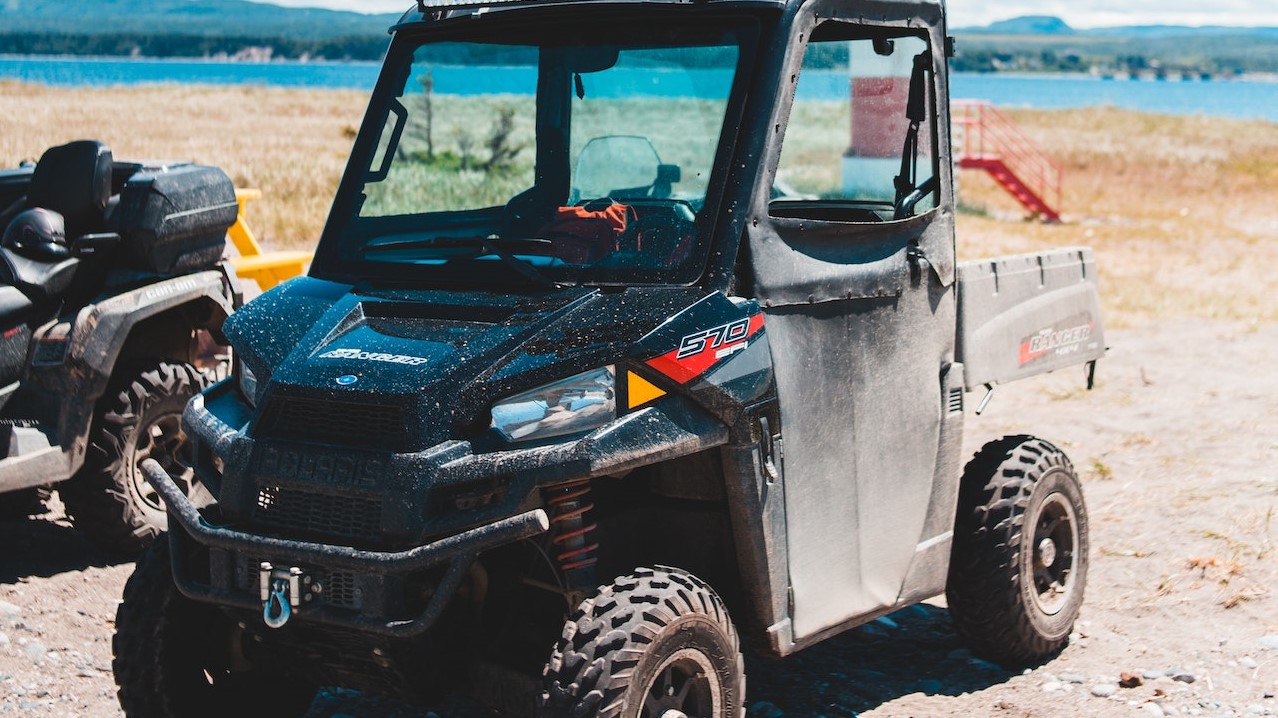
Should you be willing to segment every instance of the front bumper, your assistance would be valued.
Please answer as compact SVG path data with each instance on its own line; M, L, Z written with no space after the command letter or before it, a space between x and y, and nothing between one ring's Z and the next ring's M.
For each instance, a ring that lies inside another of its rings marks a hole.
M249 414L228 381L189 402L183 424L193 443L196 473L219 499L215 509L198 510L157 466L143 472L167 503L176 530L170 531L176 583L185 596L223 606L263 612L258 573L261 564L299 569L325 589L296 612L298 620L392 637L410 637L427 632L461 585L480 553L546 533L550 520L540 505L539 489L583 478L620 473L629 468L710 448L728 441L728 430L714 418L676 397L627 415L587 436L554 444L479 453L466 441L451 440L418 452L401 453L294 441L247 433Z
M176 520L186 532L171 532L172 540L180 542L192 540L206 547L232 552L268 555L274 560L305 566L323 566L325 570L376 571L379 575L402 576L447 565L424 610L415 618L407 620L380 620L318 606L310 617L319 622L395 637L409 637L423 633L432 625L465 576L472 561L483 551L544 533L550 525L545 510L536 509L407 550L395 552L367 551L344 546L267 537L209 524L158 463L148 458L141 467L145 477L164 499L171 521ZM186 551L175 549L173 570L176 584L181 592L192 599L256 610L262 608L262 604L241 592L216 588L193 577L185 561Z

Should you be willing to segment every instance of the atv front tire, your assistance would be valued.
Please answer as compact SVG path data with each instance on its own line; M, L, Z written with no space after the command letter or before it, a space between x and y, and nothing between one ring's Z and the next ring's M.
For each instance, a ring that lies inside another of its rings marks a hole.
M1052 444L1030 436L1011 436L986 444L965 467L961 483L946 597L956 630L976 654L1006 667L1030 665L1059 652L1067 643L1083 599L1088 563L1087 516L1079 481L1066 455Z
M146 481L139 467L143 460L155 457L188 495L202 489L189 466L188 443L181 429L181 415L189 399L207 387L207 377L190 364L159 361L130 375L100 401L84 465L72 480L58 487L72 523L109 551L135 556L167 528L167 516L161 497Z
M238 626L217 608L185 598L173 583L169 542L164 534L141 556L124 590L123 599L117 610L112 663L120 704L126 716L133 718L223 718L229 716L269 716L282 718L302 715L313 700L316 686L280 673L260 670L238 649L251 642Z
M743 714L745 678L737 634L721 600L706 583L675 568L637 569L633 575L619 578L582 603L567 623L543 672L543 692L539 703L542 718L658 718L675 714L692 718L738 718Z

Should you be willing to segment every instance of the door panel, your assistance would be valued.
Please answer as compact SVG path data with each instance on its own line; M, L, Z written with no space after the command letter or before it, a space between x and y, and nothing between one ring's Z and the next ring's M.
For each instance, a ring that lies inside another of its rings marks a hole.
M925 289L911 289L894 299L858 299L774 308L766 311L785 441L787 539L794 601L793 622L796 640L858 615L895 603L920 538L935 476L941 416L940 368L947 348L939 330L947 317L938 317Z
M935 100L944 89L934 69L926 73L926 118L906 118L913 68L927 61L930 38L909 27L872 27L812 19L810 26L797 19L795 33L812 39L797 67L799 80L791 106L781 108L785 138L775 159L764 218L746 232L754 287L766 315L784 438L784 481L793 642L800 643L848 621L898 604L918 548L937 528L926 524L938 479L951 483L952 462L940 458L943 378L954 359L953 216L950 168L939 160L949 143ZM805 82L829 83L830 68L841 65L849 75L850 102L838 106L805 86ZM915 188L934 187L921 201L902 201Z

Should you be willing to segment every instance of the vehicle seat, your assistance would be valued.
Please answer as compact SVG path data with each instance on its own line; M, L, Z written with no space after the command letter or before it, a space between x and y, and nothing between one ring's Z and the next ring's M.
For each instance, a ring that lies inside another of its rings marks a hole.
M71 286L79 260L75 258L68 258L60 261L48 262L25 257L7 247L0 247L0 285L6 285L17 288L33 302L37 304L42 304L65 293ZM5 305L0 304L0 310Z
M113 159L110 149L98 141L81 140L47 149L33 170L27 196L27 206L51 211L62 216L68 244L86 234L101 230L104 225L104 213L111 195ZM16 287L34 303L41 304L63 294L70 288L78 262L75 258L44 260L26 257L7 247L0 247L0 284Z
M46 150L33 171L27 197L27 206L34 208L44 208L61 214L65 222L68 241L101 229L104 224L104 212L111 195L112 168L113 158L110 149L101 143L93 140L80 140Z

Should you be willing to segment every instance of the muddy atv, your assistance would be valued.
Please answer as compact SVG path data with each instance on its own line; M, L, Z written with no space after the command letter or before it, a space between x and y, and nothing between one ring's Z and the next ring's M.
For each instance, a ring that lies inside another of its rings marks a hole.
M233 278L220 264L226 231L236 220L235 188L220 169L190 164L163 165L115 161L110 150L98 141L79 141L47 150L36 165L0 172L0 435L0 511L10 516L40 513L49 488L56 487L74 524L106 550L135 555L165 529L168 518L158 492L145 481L138 465L151 458L176 477L184 494L202 503L200 487L188 465L180 415L189 399L208 386L215 363L205 350L236 302Z
M233 377L192 400L184 415L198 478L217 500L197 507L156 463L143 468L170 510L172 531L141 560L119 608L114 665L126 714L182 716L304 710L316 685L339 685L421 700L462 681L509 711L552 716L741 717L745 704L742 648L781 657L889 612L947 592L957 628L979 654L1006 665L1034 664L1064 647L1080 607L1087 570L1087 516L1077 476L1061 449L1031 435L994 439L963 467L960 450L968 391L1098 359L1103 351L1093 255L1084 248L956 264L946 58L950 47L940 2L841 0L556 3L424 3L399 23L309 274L263 294L229 319L224 330L238 357Z

